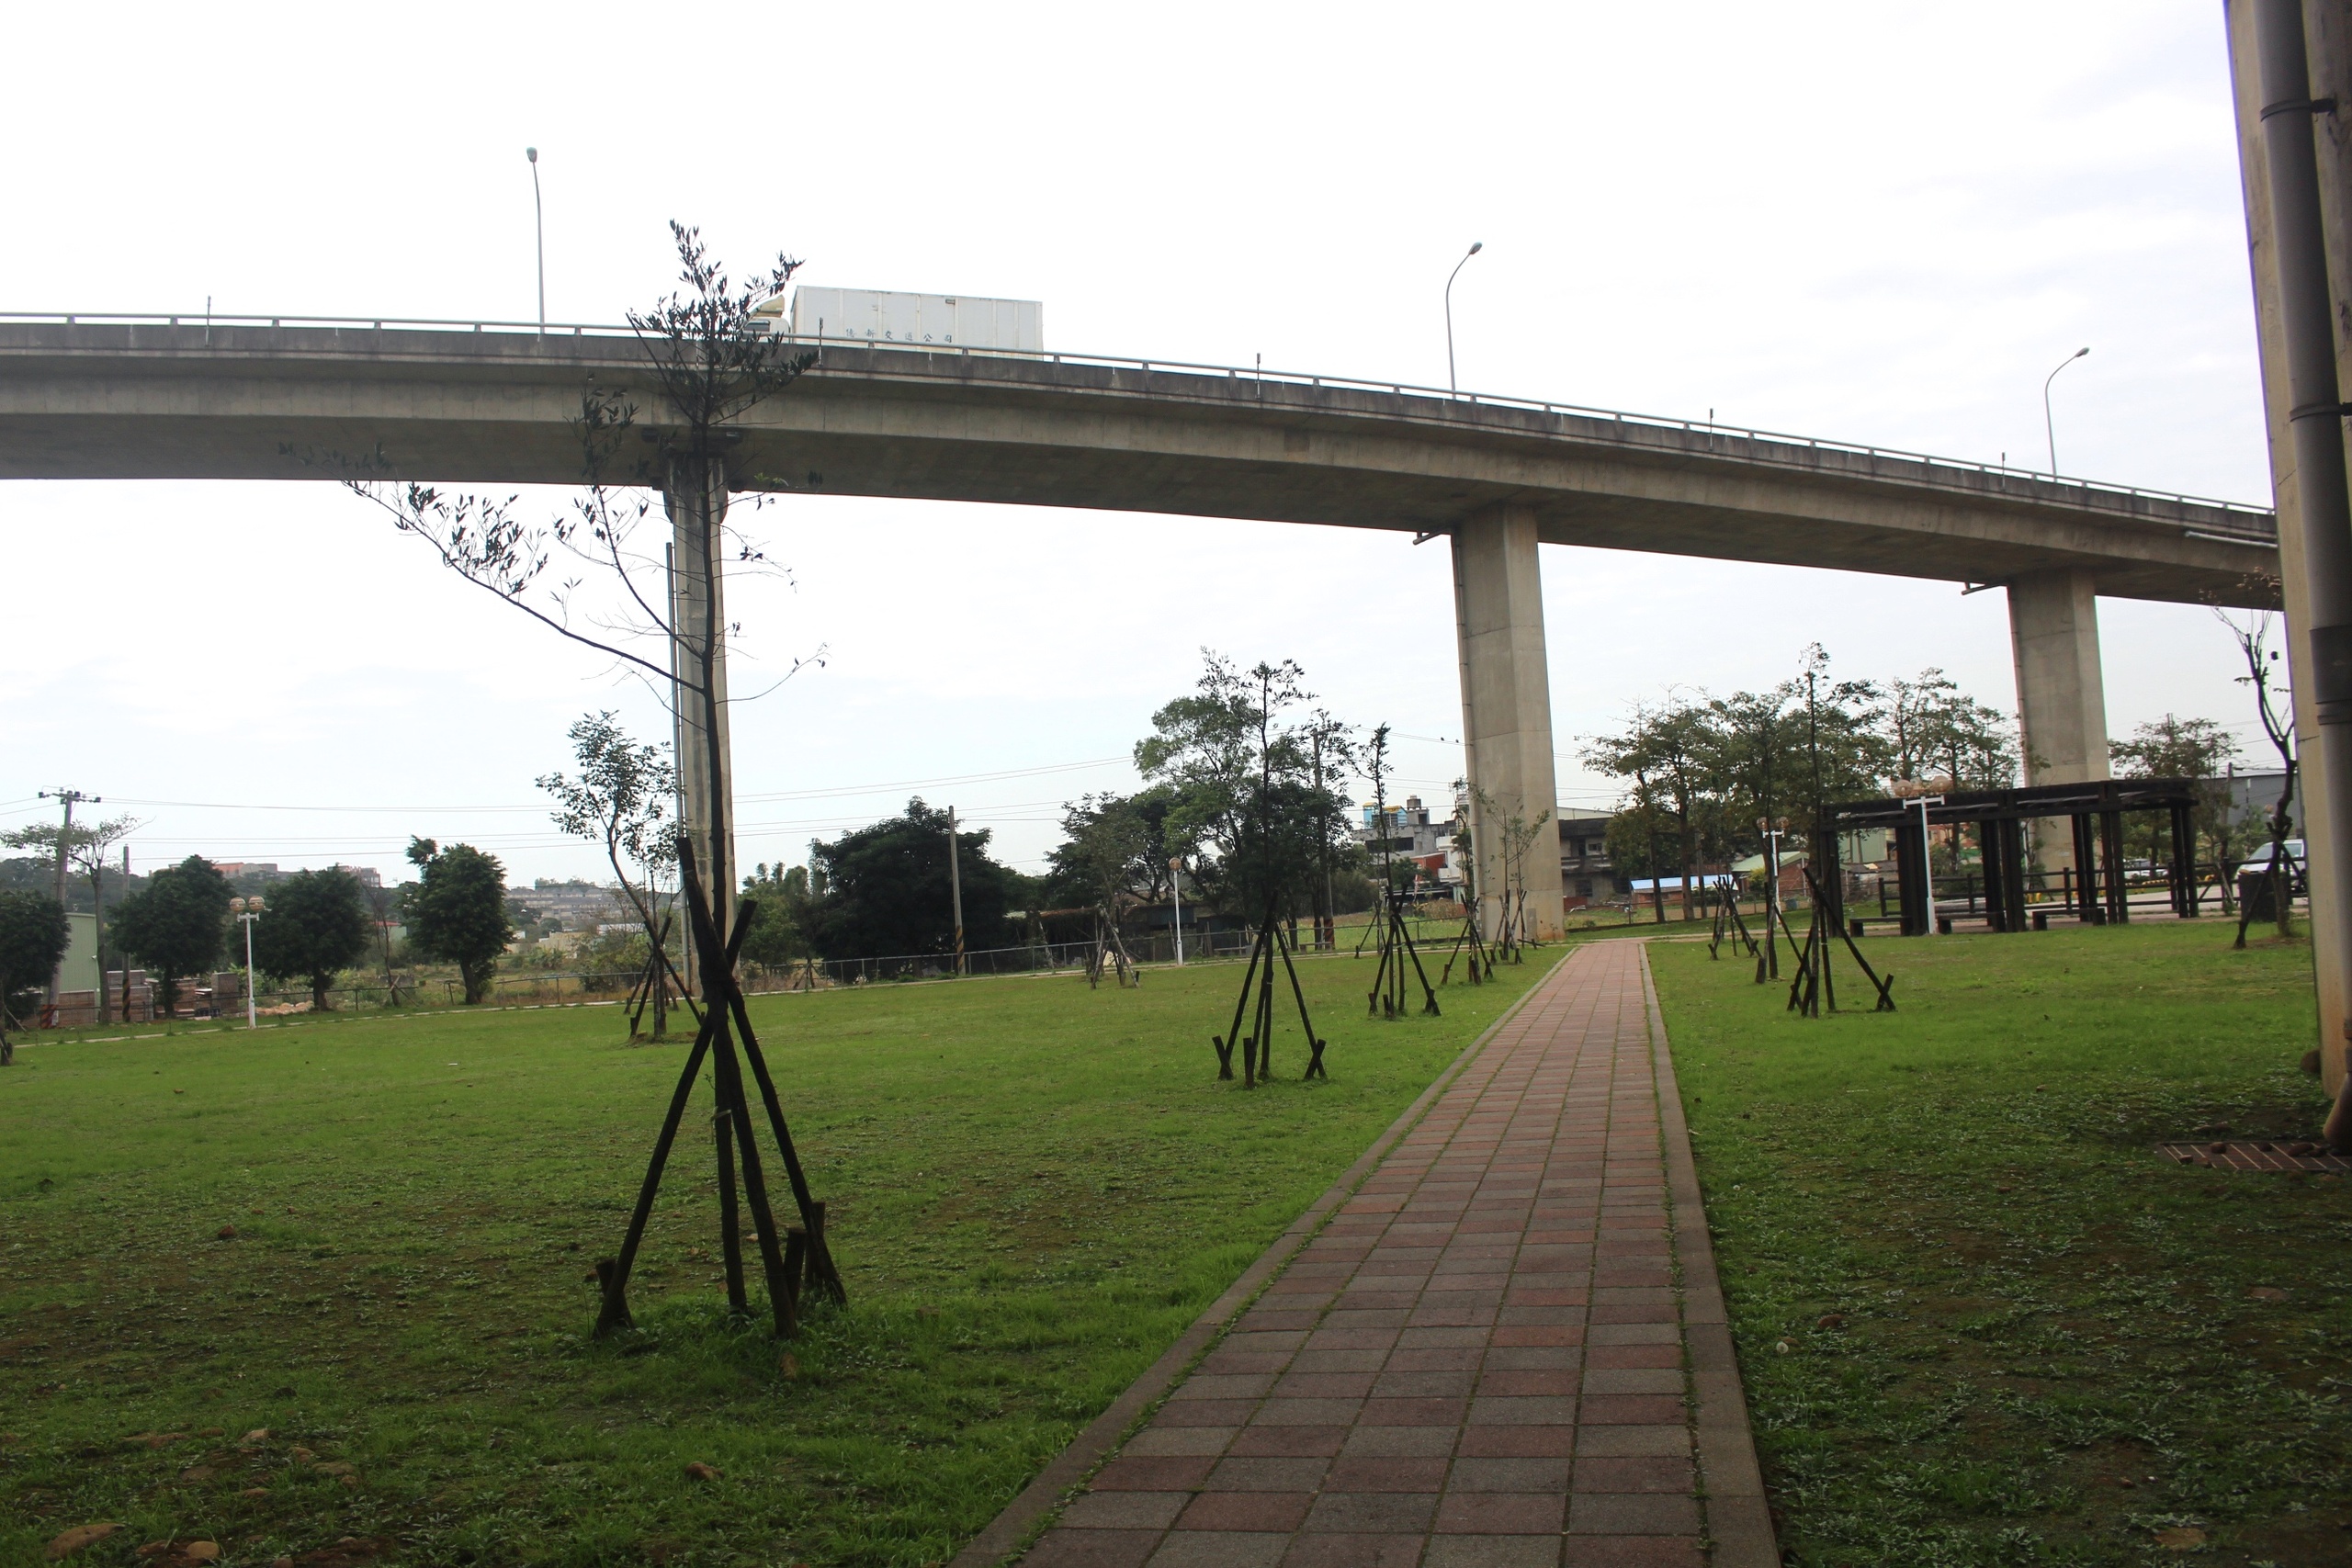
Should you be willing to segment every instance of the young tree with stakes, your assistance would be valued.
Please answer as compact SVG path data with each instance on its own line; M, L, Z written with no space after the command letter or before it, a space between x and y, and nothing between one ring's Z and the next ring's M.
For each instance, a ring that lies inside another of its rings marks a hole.
M727 651L737 628L724 618L722 567L774 570L763 551L728 525L730 506L796 488L781 477L731 469L729 454L739 443L738 425L759 406L786 391L817 356L774 334L756 307L785 291L800 262L781 256L770 273L739 288L708 254L695 229L672 224L684 288L626 317L643 353L642 383L654 406L645 411L630 389L597 387L585 393L574 426L582 448L583 489L569 514L536 524L517 514L518 500L457 494L400 477L395 455L316 458L345 468L352 491L388 512L400 530L421 537L460 578L517 607L562 637L607 655L666 705L677 723L687 831L721 920L732 902L731 804L726 715L733 699L728 691ZM560 554L604 578L614 605L599 610L574 604L582 578L548 576ZM640 536L658 491L673 525L669 551L651 548ZM775 684L823 656L821 651L793 662Z
M1222 1079L1230 1079L1234 1049L1242 1050L1244 1086L1250 1089L1270 1071L1276 963L1284 969L1311 1055L1304 1077L1323 1077L1326 1042L1315 1034L1283 921L1322 862L1324 842L1342 822L1340 804L1328 791L1315 788L1313 753L1304 727L1283 722L1282 715L1309 699L1299 684L1303 672L1295 662L1261 663L1245 671L1204 649L1205 669L1193 694L1167 705L1154 716L1155 734L1136 744L1136 764L1146 778L1171 785L1177 803L1169 817L1169 831L1193 845L1193 874L1220 906L1254 914L1257 928L1228 1033L1212 1037Z
M654 404L641 427L638 400L626 389L591 389L574 423L582 452L583 491L570 514L540 525L518 518L515 501L448 494L400 475L397 461L379 451L357 461L337 457L356 492L385 509L401 530L424 538L450 570L567 637L607 655L667 704L676 724L684 807L679 860L683 885L708 888L702 915L709 931L688 931L689 978L703 999L694 1064L727 1032L737 936L728 740L727 650L737 629L725 618L721 558L739 568L766 569L766 556L728 525L729 508L746 491L753 503L795 486L781 477L742 470L729 460L743 422L757 407L787 390L817 356L773 334L757 307L784 292L799 263L782 256L768 274L739 288L708 255L696 230L672 224L684 288L627 317L644 356L639 383ZM693 1078L688 1073L650 1167L639 1213L621 1258L608 1261L600 1334L628 1325L625 1290L642 1222ZM616 609L574 612L575 577L547 583L548 568L560 551L605 578ZM639 537L658 491L673 525L669 550L650 549ZM740 1153L758 1205L765 1203L746 1117ZM780 1330L790 1320L779 1260L769 1275ZM820 1236L811 1239L834 1292L840 1284ZM806 1213L808 1201L789 1148L783 1151ZM783 1117L761 1069L775 1130L783 1138ZM732 1178L723 1182L723 1226L732 1225ZM722 1098L732 1051L719 1051ZM790 665L777 683L822 655Z
M622 892L648 936L648 963L625 1010L630 1038L636 1039L648 1001L654 1015L652 1040L664 1040L673 972L667 952L675 897L662 883L675 869L675 839L664 823L678 785L674 767L660 747L633 740L610 709L576 719L569 730L578 768L576 778L558 772L537 780L538 787L556 798L555 825L565 833L602 845Z
M1404 917L1404 897L1393 874L1393 825L1385 796L1390 727L1383 723L1373 731L1363 769L1373 792L1374 836L1380 842L1380 907L1375 915L1379 931L1378 962L1373 984L1367 994L1369 1016L1403 1017L1408 1006L1404 967L1408 959L1425 998L1424 1015L1440 1016L1441 1009Z
M2263 730L2279 757L2283 784L2268 819L2269 850L2263 875L2280 937L2291 935L2290 859L2284 845L2292 832L2291 808L2298 780L2298 762L2290 708L2281 709L2290 698L2287 687L2276 678L2279 653L2267 645L2274 616L2269 611L2256 612L2243 624L2217 608L2216 614L2230 629L2247 665L2247 673L2237 680L2252 688ZM2252 909L2242 898L2233 947L2244 948Z

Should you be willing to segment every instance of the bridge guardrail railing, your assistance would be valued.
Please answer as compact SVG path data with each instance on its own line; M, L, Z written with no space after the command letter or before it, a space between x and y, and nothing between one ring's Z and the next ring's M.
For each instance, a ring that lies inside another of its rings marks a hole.
M2086 500L2146 501L2212 508L2223 513L2228 534L2213 532L2210 525L2179 525L2188 534L2224 543L2276 545L2276 520L2270 509L2244 502L2047 473L2030 468L1715 423L1609 410L1548 400L1440 389L1397 380L1283 371L1169 359L1054 351L1026 351L908 342L780 334L809 348L856 347L967 358L982 357L1198 375L1234 382L1378 392L1451 404L1517 410L1601 421L1631 428L1677 431L1741 440L1768 448L1916 463L1933 470L2012 477L2078 492ZM631 339L636 329L624 324L384 317L346 317L290 313L266 315L185 312L55 312L0 311L0 323L100 324L389 330ZM1776 452L1760 455L1767 461L1787 461Z

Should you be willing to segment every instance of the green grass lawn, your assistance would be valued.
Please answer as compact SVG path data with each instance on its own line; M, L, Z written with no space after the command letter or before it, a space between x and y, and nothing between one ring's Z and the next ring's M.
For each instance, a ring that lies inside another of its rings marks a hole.
M1894 970L1900 1012L1803 1020L1783 1010L1785 987L1754 986L1751 966L1683 943L1651 948L1772 1503L1792 1561L1816 1565L2098 1564L2173 1561L2286 1565L2352 1562L2352 1193L2335 1177L2227 1174L2171 1165L2152 1145L2225 1124L2233 1136L2310 1135L2327 1108L2296 1062L2314 1038L2308 948L2270 939L2233 953L2230 922L1868 942L1873 964ZM1840 998L1870 995L1849 964Z
M1276 1083L1253 1092L1216 1081L1208 1036L1226 1029L1238 965L1155 970L1132 992L1067 977L886 986L752 1001L853 1303L782 1348L723 1313L706 1089L682 1139L631 1294L642 1333L595 1345L591 1263L616 1247L685 1046L625 1047L615 1009L379 1015L26 1046L0 1081L0 1563L36 1562L59 1531L98 1520L126 1527L73 1561L125 1565L141 1542L209 1539L237 1565L324 1551L311 1562L511 1564L930 1563L945 1559L1174 1338L1561 950L1555 947L1483 987L1448 989L1442 1020L1364 1021L1370 959L1301 965L1329 1052L1329 1081L1305 1085L1295 1029L1276 1035Z

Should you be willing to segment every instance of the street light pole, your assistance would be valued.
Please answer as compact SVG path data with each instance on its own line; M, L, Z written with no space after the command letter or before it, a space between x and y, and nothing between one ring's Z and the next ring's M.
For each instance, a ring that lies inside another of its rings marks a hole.
M1455 277L1467 260L1483 250L1483 242L1474 243L1450 275L1444 292L1446 333L1449 367L1449 391L1459 391L1456 378L1454 348L1451 314L1451 290Z
M233 897L231 902L231 910L243 926L246 954L246 980L249 1029L257 1029L257 1002L254 979L253 926L266 909L265 898L257 895L251 897ZM128 969L126 969L126 1014L128 1010Z
M957 840L957 820L955 807L948 808L948 829L952 909L954 925L955 972L959 975L965 974L965 928L960 894L960 878Z
M1926 934L1931 936L1939 934L1936 919L1928 807L1943 803L1946 797L1941 795L1922 795L1914 797L1921 820L1921 848L1922 877L1925 887Z
M2044 394L2046 435L2048 439L2050 471L2053 479L2057 477L2054 449L2054 426L2051 408L2051 385L2057 374L2075 360L2086 355L2090 351L2089 346L2085 346L2067 357L2045 379Z
M543 208L537 167L538 154L536 146L526 147L526 157L530 164L534 187L535 211L535 230L537 237L538 320L539 332L544 335L547 322L544 276L544 231Z
M1181 898L1181 857L1171 857L1169 863L1171 874L1171 894L1174 905L1175 961L1180 967L1185 964Z

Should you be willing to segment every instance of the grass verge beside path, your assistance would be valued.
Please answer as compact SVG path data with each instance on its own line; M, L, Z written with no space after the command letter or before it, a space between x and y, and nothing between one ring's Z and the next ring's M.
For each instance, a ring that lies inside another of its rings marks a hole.
M643 1333L594 1346L592 1259L615 1250L685 1046L624 1047L613 1009L386 1016L27 1048L0 1080L0 1563L30 1563L66 1528L104 1520L126 1527L72 1561L127 1565L141 1542L212 1540L236 1565L356 1543L337 1563L928 1563L945 1559L1173 1339L1561 950L1553 948L1482 987L1446 990L1442 1019L1363 1020L1371 960L1302 963L1332 1076L1309 1086L1295 1024L1276 1034L1274 1083L1251 1093L1216 1081L1208 1036L1227 1028L1238 966L1157 969L1133 992L1068 977L863 987L752 1002L854 1301L847 1314L819 1314L789 1348L724 1318L707 1087L685 1125L631 1294Z
M1813 1566L2131 1564L2159 1561L2290 1565L2352 1562L2352 1195L2335 1177L2231 1174L2170 1165L2153 1145L2224 1123L2234 1136L2310 1135L2327 1107L2296 1063L2313 1035L2309 949L2272 940L2233 953L2229 923L2214 920L2014 935L1870 941L1872 964L1895 972L1899 1012L1803 1020L1784 1010L1785 987L1755 986L1750 966L1684 943L1650 948L1773 1508L1791 1561ZM1870 994L1848 964L1840 998Z

